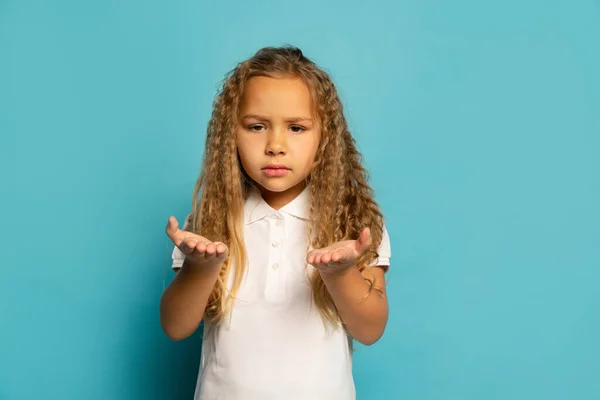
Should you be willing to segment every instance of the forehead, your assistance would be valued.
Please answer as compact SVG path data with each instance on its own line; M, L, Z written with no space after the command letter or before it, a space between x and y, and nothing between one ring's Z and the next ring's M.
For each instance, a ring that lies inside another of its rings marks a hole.
M277 78L261 76L257 76L249 79L245 86L244 92L241 100L240 111L244 113L253 113L270 116L291 117L303 116L308 117L312 115L313 107L312 99L310 91L306 84L302 79L294 77L285 77Z

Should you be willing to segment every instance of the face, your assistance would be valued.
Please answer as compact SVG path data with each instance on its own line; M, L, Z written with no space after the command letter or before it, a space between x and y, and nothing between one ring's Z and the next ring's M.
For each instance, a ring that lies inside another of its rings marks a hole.
M293 200L304 188L306 179L310 172L320 141L320 131L317 120L313 114L313 106L310 91L306 84L299 78L275 78L258 76L251 78L246 84L240 107L236 137L238 152L242 166L250 178L259 185L264 199L274 208L279 208Z

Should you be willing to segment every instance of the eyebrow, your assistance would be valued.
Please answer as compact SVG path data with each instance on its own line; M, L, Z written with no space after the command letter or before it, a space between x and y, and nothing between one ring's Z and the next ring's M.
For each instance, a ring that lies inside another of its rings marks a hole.
M286 118L285 121L289 123L306 122L313 122L312 118L304 117L293 117L289 118ZM242 117L242 119L254 119L262 121L267 121L270 119L267 117L255 114L247 114Z

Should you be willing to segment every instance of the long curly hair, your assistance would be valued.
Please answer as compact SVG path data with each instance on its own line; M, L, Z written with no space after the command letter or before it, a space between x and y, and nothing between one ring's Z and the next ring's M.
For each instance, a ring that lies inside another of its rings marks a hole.
M202 168L194 190L191 213L186 228L213 241L221 241L229 247L229 256L223 265L218 279L209 298L204 318L215 323L220 323L231 309L245 272L247 258L243 235L243 208L253 183L242 168L236 146L236 134L239 106L246 82L256 76L301 78L310 89L314 108L321 130L321 139L310 175L306 178L310 186L310 214L309 243L314 249L322 248L341 240L356 239L364 227L370 228L373 241L370 251L365 252L356 263L361 272L378 257L376 250L381 242L383 230L383 218L368 181L369 176L362 164L363 159L349 130L337 90L329 75L310 60L295 46L261 48L252 58L240 63L228 73L214 101L212 115L208 124ZM325 321L337 325L341 322L333 301L318 271L314 270L310 277L314 303ZM232 279L232 286L228 288L228 279Z

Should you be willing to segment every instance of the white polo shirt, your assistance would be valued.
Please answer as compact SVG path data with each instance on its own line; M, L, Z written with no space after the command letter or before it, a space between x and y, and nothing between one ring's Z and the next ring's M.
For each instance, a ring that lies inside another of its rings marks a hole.
M310 193L307 187L299 196L279 210L272 209L262 198L258 190L254 190L246 201L244 211L244 238L248 256L248 268L233 306L232 315L220 324L205 323L200 367L194 399L207 400L352 400L356 398L352 370L351 340L342 329L326 328L315 306L311 306L312 292L308 277L314 267L306 267L308 218ZM391 254L389 236L385 228L378 252L379 258L373 265L389 266ZM173 269L181 268L185 255L176 247L173 252Z

